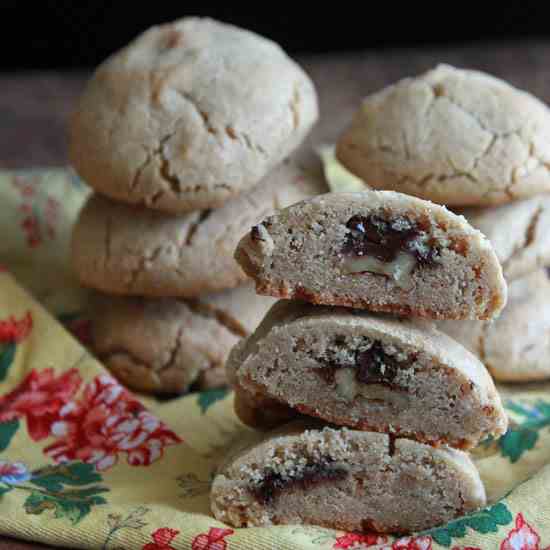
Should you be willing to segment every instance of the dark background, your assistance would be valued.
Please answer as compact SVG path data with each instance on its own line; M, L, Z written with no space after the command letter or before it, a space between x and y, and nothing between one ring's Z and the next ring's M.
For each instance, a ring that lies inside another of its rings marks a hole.
M184 12L185 2L169 2L158 0L137 0L133 2L80 0L64 1L24 1L0 0L0 71L32 69L72 69L92 67L151 25L198 13L210 16L254 30L279 42L291 53L321 53L341 51L373 49L383 50L416 47L421 48L486 41L523 41L550 36L549 10L543 7L546 2L501 3L486 3L492 8L491 13L483 14L484 3L442 3L425 10L405 10L403 2L323 3L300 3L293 6L297 13L292 15L270 14L267 10L261 15L236 15L230 10L209 10L201 3L201 12Z

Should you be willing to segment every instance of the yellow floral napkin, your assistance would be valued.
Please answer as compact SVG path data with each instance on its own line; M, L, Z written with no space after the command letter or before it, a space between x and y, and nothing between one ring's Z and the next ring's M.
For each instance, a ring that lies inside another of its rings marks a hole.
M167 550L184 548L193 550L342 549L377 548L388 550L471 549L532 550L550 547L550 398L547 387L519 386L503 388L506 406L513 422L507 434L498 441L487 441L476 452L476 459L492 503L484 510L428 532L400 538L344 532L310 526L284 526L272 528L233 529L215 520L209 510L208 491L215 467L227 448L247 430L232 414L232 395L224 391L203 392L167 402L141 398L122 388L85 349L90 322L86 319L86 296L73 279L67 261L70 227L87 193L83 185L66 169L0 174L0 486L0 534L74 548Z

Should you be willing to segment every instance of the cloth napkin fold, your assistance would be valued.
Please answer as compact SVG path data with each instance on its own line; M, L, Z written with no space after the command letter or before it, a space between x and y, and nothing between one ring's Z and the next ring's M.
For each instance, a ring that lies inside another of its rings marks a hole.
M85 348L90 323L86 318L87 293L79 288L69 268L68 251L71 226L88 191L68 169L0 173L0 423L0 534L62 546L97 549L192 550L342 549L381 548L387 550L470 549L535 550L550 547L550 385L501 387L512 422L510 430L500 441L486 441L474 453L490 499L488 508L425 533L400 538L343 532L311 526L234 529L215 520L209 511L209 487L216 466L230 445L248 431L232 413L232 393L220 390L192 394L175 400L163 402L135 395L123 388Z

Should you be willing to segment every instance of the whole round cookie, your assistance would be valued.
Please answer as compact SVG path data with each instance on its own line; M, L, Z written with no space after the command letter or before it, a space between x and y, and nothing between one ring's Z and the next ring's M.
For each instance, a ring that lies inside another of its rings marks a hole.
M256 295L249 284L241 287L191 300L184 300L171 298L147 299L131 297L117 297L95 294L90 309L92 351L115 376L131 389L151 393L184 393L195 380L201 389L224 387L227 383L224 366L227 356L234 345L253 331L274 300Z
M460 213L465 216L472 226L478 229L489 239L502 266L504 276L509 282L550 265L550 195L542 194L528 199L492 208L474 208L464 209Z
M306 170L289 161L278 167L257 186L248 192L233 199L218 209L171 215L148 209L115 202L96 194L91 197L82 210L74 228L72 242L72 264L82 284L110 294L193 297L237 286L246 281L246 276L233 257L234 251L240 239L250 227L275 210L325 190L319 164Z
M230 452L214 478L210 498L212 512L218 520L235 527L310 524L342 530L401 534L431 528L473 511L485 505L486 494L477 469L465 452L441 446L436 448L407 439L393 438L384 434L329 427L306 421L297 421L273 432L261 439L256 435L242 441Z
M447 205L493 205L507 202L550 190L550 112L547 106L531 95L487 74L470 70L460 70L447 65L441 65L417 77L405 79L365 99L350 125L341 136L337 146L337 157L343 165L373 188L399 191Z
M254 333L234 348L227 362L228 379L237 389L236 412L244 422L256 428L272 427L284 417L281 405L288 405L287 419L299 413L319 418L336 425L388 433L435 445L444 444L463 449L471 448L487 437L503 435L507 427L507 418L492 380L481 362L469 351L430 324L373 315L366 312L345 308L325 307L283 300L274 305Z
M546 271L542 270L515 281L509 285L509 302L499 318L492 322L469 321L463 322L446 321L438 323L438 327L462 344L480 358L496 380L504 382L524 382L550 379L550 283Z
M170 212L180 212L218 207L229 199L255 185L301 143L318 117L317 99L313 84L300 67L275 43L251 32L209 19L186 18L175 22L151 28L102 64L89 82L72 120L70 131L70 158L79 175L97 191L117 200Z
M255 280L257 292L275 297L304 300L317 304L346 306L407 316L440 319L489 319L497 317L506 302L506 286L501 267L488 239L465 220L440 205L392 191L365 191L356 193L330 193L307 199L275 213L253 227L239 243L235 256L248 275Z

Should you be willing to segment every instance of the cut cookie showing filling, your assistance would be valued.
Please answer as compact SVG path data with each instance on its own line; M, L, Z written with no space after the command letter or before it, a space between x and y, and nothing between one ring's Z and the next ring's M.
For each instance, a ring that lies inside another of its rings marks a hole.
M236 251L236 258L244 269L255 281L258 293L279 297L303 299L316 304L340 305L426 318L447 319L488 319L496 317L506 302L506 286L500 265L489 241L462 217L432 203L393 192L367 191L359 193L331 193L300 202L267 218L242 239Z
M352 531L370 531L403 533L430 528L477 509L485 504L485 492L477 470L466 453L448 448L435 448L407 439L396 439L384 434L331 428L309 423L296 422L270 434L262 441L242 446L229 457L214 479L211 495L211 509L218 520L237 527L283 524L311 524Z
M287 406L287 419L300 413L316 417L335 424L410 437L431 444L447 444L459 448L470 448L489 435L497 436L505 433L507 421L499 396L487 371L477 358L462 346L428 324L381 317L363 312L340 308L317 307L307 304L282 301L274 306L252 336L238 344L231 353L227 364L228 378L238 389L237 412L243 421L255 427L269 428L284 419L284 406Z

